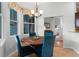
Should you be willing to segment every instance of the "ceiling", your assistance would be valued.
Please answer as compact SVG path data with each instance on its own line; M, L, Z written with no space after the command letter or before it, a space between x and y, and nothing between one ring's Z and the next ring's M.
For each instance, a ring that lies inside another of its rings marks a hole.
M27 8L34 9L35 7L36 2L19 2L16 4L18 4L22 7ZM37 3L39 7L44 6L48 4L51 4L47 2L39 2Z
M37 5L40 7L38 8L43 8L49 6L56 5L60 5L65 3L63 2L64 3L60 2L37 2ZM36 2L17 2L17 4L18 4L22 7L26 8L33 9L35 8L35 4Z

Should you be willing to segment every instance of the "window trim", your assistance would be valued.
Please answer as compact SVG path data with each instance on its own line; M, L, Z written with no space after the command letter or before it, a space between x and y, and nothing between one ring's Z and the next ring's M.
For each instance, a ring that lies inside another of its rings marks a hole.
M2 21L3 17L2 14L2 3L0 1L1 5L1 14L0 12L1 20L1 38L0 39L2 39Z

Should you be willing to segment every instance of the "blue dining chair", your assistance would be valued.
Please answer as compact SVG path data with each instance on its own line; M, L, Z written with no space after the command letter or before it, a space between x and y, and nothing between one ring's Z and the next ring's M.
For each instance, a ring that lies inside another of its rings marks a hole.
M31 32L30 31L29 36L32 37L36 36L36 33L35 32Z
M55 36L54 36L52 31L47 31L46 33L45 31L44 42L43 43L40 47L36 49L36 53L38 57L49 57L53 56L53 52L55 39Z
M20 39L18 35L16 35L16 41L18 50L18 54L21 58L22 57L32 54L34 51L34 49L32 47L28 46L21 46L20 41Z

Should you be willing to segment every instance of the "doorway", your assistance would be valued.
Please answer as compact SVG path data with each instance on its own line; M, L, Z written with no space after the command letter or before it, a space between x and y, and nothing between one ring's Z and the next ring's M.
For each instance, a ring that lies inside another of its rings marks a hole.
M55 35L55 31L56 27L57 26L59 34L59 36L56 35L55 42L56 42L56 46L60 46L59 45L63 47L63 40L62 36L63 38L63 33L62 20L62 16L57 16L53 17L45 17L44 20L44 30L50 30L54 32L54 36Z

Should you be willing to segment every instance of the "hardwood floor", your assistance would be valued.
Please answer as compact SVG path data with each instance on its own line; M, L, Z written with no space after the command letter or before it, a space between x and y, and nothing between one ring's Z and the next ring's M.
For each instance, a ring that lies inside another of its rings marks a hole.
M78 55L74 50L67 48L55 47L54 50L54 57L79 57L79 53Z
M56 42L55 41L54 53L53 52L54 56L55 57L79 57L79 53L78 55L73 49L67 48L63 48L63 38L61 36L61 40L60 40Z
M63 48L63 40L59 40L58 42L60 43L55 43L54 52L53 54L55 55L52 57L79 57L79 53L78 55L73 49L65 48ZM17 52L10 57L18 57L18 56ZM28 56L30 57L37 57L34 53L31 55Z
M53 52L54 56L55 57L79 57L79 53L78 55L73 49L67 48L63 48L63 38L61 36L61 40L60 40L56 42L55 41L54 53Z

